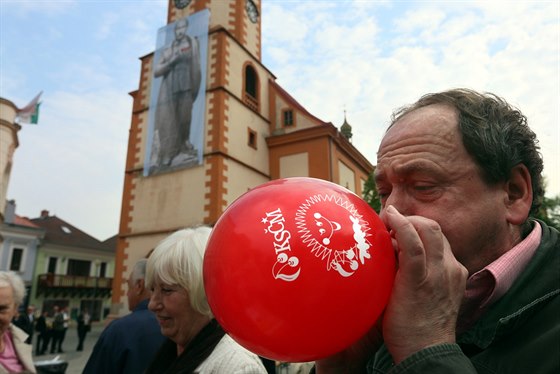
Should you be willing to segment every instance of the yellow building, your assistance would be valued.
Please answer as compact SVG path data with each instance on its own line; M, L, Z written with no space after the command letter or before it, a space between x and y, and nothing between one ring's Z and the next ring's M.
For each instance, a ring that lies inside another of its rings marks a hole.
M311 114L276 82L276 76L261 63L261 0L169 0L167 25L173 25L178 20L205 12L209 13L205 77L205 84L201 91L204 99L203 138L200 164L157 174L149 174L146 165L146 153L150 152L151 136L149 125L156 109L153 104L154 65L159 63L158 50L141 58L141 71L138 89L132 92L133 107L129 137L113 289L113 313L120 314L126 312L126 279L135 261L145 256L168 234L178 229L199 224L214 224L229 204L242 194L254 187L273 179L298 176L319 178L339 184L361 196L364 183L374 167L348 140L332 123L324 122Z

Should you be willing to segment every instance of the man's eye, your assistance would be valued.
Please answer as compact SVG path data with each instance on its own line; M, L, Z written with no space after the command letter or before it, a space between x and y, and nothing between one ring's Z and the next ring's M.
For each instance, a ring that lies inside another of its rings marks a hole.
M431 200L438 198L443 193L443 189L436 185L428 185L422 184L420 185L415 185L412 187L412 191L418 199Z
M434 188L434 186L430 185L418 185L414 186L414 189L418 191L428 191Z

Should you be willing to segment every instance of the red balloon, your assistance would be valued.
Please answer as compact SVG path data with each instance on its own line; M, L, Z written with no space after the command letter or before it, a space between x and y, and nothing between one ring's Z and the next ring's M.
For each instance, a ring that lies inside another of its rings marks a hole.
M272 181L259 186L242 195L227 208L214 227L208 243L204 261L204 282L209 304L218 322L237 342L258 355L283 362L300 362L313 361L339 352L360 338L375 324L388 302L395 274L395 257L389 233L373 209L362 199L350 191L334 183L312 178L287 178Z

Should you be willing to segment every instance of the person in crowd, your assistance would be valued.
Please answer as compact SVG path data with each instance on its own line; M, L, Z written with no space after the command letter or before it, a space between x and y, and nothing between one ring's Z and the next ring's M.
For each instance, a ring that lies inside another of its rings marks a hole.
M69 320L70 320L68 312L67 307L63 307L61 308L55 305L53 308L54 312L52 324L51 337L51 347L50 354L59 353L64 353L62 347L69 325Z
M128 288L127 295L129 309L132 313L111 322L104 330L96 343L85 367L83 374L95 374L99 373L114 374L132 374L144 372L159 348L166 339L160 332L159 325L154 314L147 309L151 293L150 289L146 287L145 282L146 267L147 259L141 259L135 263L127 281Z
M83 351L83 345L87 334L91 329L91 317L87 309L83 309L81 313L78 315L77 322L77 326L78 342L77 351Z
M35 317L34 316L35 309L33 305L29 305L26 309L26 313L18 313L18 314L14 322L14 324L25 332L28 336L25 342L28 344L31 344L34 330Z
M379 147L375 179L382 206L380 215L391 233L398 260L398 268L391 297L381 320L368 334L344 351L316 362L317 373L406 373L560 373L560 356L558 350L560 339L560 254L559 231L529 217L539 208L544 193L541 174L543 167L536 136L528 126L526 117L500 97L467 89L453 89L424 96L414 104L396 111Z
M0 271L0 374L15 373L35 373L36 371L33 362L31 345L25 343L27 336L25 332L13 324L12 321L25 295L25 287L23 281L16 273L4 271Z
M61 310L61 312L63 320L62 329L60 332L58 347L58 353L64 353L63 348L62 350L62 345L65 339L66 333L69 327L70 317L67 306L64 306Z
M36 319L35 330L37 332L36 351L36 355L41 355L45 354L46 350L47 350L50 339L50 334L49 327L47 323L48 315L48 310L43 310L40 316Z
M146 373L231 373L267 373L259 357L245 349L228 336L214 318L207 301L203 283L203 260L206 244L211 231L209 227L200 227L180 230L172 234L159 243L148 260L146 278L147 284L152 290L149 308L156 316L160 324L162 334L168 338L164 343L149 367Z
M62 354L61 344L62 346L62 338L64 327L64 316L58 305L54 305L53 308L52 329L51 332L51 346L50 353L53 354L57 352Z

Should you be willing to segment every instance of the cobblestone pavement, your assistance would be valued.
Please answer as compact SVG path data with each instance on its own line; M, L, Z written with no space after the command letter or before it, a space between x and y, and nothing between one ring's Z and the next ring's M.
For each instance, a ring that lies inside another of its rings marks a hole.
M75 326L70 326L66 334L62 347L64 353L33 356L35 362L52 360L58 356L60 360L68 362L68 366L65 374L81 374L88 360L92 350L102 331L105 325L102 323L92 325L92 331L86 337L84 344L84 350L80 352L76 351L78 343L77 331ZM285 363L277 365L276 373L281 374L304 374L309 372L312 364L292 364ZM33 352L35 352L36 339L36 335L33 336Z
M66 361L69 364L65 373L68 374L81 374L88 360L94 345L99 337L104 327L104 324L94 324L92 327L92 331L87 334L84 344L84 349L80 353L76 350L78 343L77 331L75 326L70 326L66 334L62 347L64 353L40 355L40 356L33 355L34 362L46 361L51 360L58 356L60 360ZM33 351L35 354L36 334L33 335Z

